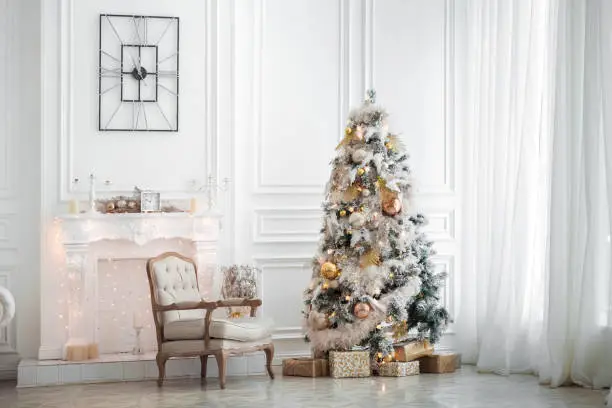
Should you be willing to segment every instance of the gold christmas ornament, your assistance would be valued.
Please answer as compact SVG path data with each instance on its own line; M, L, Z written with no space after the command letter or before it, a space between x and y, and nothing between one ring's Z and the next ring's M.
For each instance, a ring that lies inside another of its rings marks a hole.
M325 278L330 280L334 280L335 279L339 276L339 272L337 266L331 262L325 262L321 267L321 275Z
M347 135L351 135L353 131L354 130L350 127L346 127L345 130L345 134Z
M355 212L354 211L354 207L350 206L352 207L348 207L348 211L351 213Z
M388 362L392 362L393 360L393 356L391 354L387 354L389 355L385 356L385 361Z
M360 168L357 170L357 174L360 176L364 175L366 171L364 168Z
M345 217L347 213L346 210L341 210L340 209L339 214L341 217Z
M362 302L358 302L354 307L354 308L353 312L356 317L360 319L364 319L368 317L370 313L371 309L370 305L368 303Z
M387 197L383 198L382 206L383 212L387 215L394 216L398 214L402 209L402 202L400 197L396 194L386 194Z
M106 211L109 212L113 211L115 209L115 205L114 202L107 202L106 205Z

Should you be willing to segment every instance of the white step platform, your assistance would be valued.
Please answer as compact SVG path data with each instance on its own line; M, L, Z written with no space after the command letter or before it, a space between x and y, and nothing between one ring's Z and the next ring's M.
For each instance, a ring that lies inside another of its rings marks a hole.
M60 360L21 360L18 369L18 380L17 387L30 387L85 383L136 381L150 380L157 379L158 373L155 357L155 353L147 353L140 355L126 354L111 354L101 355L99 359L76 362L72 362ZM265 357L263 352L230 357L227 364L227 376L265 375ZM178 358L168 360L166 367L166 378L200 377L200 359L196 358ZM213 356L209 356L207 377L218 377L217 363Z

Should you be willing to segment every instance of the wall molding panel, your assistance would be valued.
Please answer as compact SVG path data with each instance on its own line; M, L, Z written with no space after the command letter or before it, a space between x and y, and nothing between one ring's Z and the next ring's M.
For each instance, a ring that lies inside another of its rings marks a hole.
M265 81L263 62L266 50L266 37L265 33L266 21L266 13L270 0L258 0L259 8L254 15L255 20L253 25L254 29L253 35L255 40L254 53L254 69L252 82L254 99L253 108L254 139L255 143L254 194L306 194L321 195L324 190L324 183L280 183L272 181L266 179L265 164L275 157L266 154L265 148L266 134L262 129L263 117L263 111L265 107L265 93L262 85ZM336 108L337 122L336 126L337 140L341 138L348 106L349 96L349 38L350 34L349 1L345 0L332 0L324 3L330 5L337 9L338 16L335 41L338 47L338 66L336 83L337 93ZM288 131L295 135L289 128Z
M318 208L271 208L269 209L256 209L254 217L254 229L255 235L253 241L255 243L266 243L295 242L302 243L317 242L320 236L319 231L321 224L322 214L322 210Z

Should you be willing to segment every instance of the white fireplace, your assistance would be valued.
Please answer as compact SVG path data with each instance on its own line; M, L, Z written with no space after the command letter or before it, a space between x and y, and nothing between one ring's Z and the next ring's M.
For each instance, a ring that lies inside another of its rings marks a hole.
M149 294L145 265L147 259L167 250L178 250L195 259L199 270L200 287L203 296L214 296L211 292L217 260L217 243L220 226L220 215L211 213L199 215L184 213L159 213L139 214L90 214L59 217L62 245L65 251L67 285L69 296L67 323L68 337L62 358L66 358L66 349L72 346L87 346L102 353L117 353L129 351L134 338L133 324L135 319L144 326L142 336L145 349L152 350L154 343Z

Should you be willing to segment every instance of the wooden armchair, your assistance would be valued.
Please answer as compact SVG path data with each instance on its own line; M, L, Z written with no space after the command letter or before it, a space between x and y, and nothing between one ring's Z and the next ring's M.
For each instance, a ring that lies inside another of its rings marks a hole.
M268 327L257 323L213 318L213 312L216 308L243 306L250 307L250 316L255 318L257 309L263 303L258 299L243 299L219 301L203 301L200 296L197 275L197 268L193 260L174 252L168 252L147 261L147 272L151 295L152 309L157 336L158 350L156 358L159 372L158 385L162 386L165 376L165 364L169 358L199 356L201 361L201 378L206 377L208 355L213 355L217 362L219 374L220 388L225 389L226 366L228 356L263 350L266 356L266 368L270 379L274 378L271 367L274 350Z

